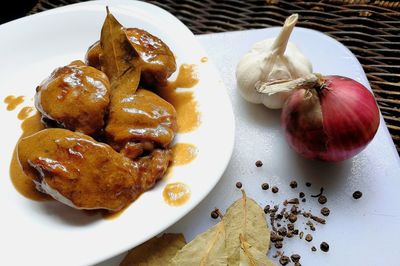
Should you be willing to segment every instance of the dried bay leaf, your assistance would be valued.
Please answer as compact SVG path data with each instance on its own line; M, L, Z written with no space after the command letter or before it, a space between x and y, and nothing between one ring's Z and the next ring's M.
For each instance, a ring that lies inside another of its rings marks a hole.
M225 247L225 229L224 222L222 221L209 229L205 232L199 235L189 243L182 248L173 258L170 263L169 266L188 265L215 266L227 266L227 257Z
M123 87L129 89L132 93L136 91L135 82L137 79L137 74L139 71L135 68L139 68L140 62L139 55L130 43L123 27L109 11L107 6L107 15L101 30L100 44L102 51L101 58L100 58L102 69L106 74L110 80L112 89L114 87Z
M240 252L240 261L239 265L242 266L274 266L275 264L267 257L265 253L261 252L252 246L247 242L245 241L243 235L239 235L241 247Z
M133 249L129 251L129 252L120 264L120 266L153 266L166 265L167 263L176 253L179 250L186 244L183 234L165 234L160 237L155 237Z
M244 241L246 241L250 246L266 256L269 248L270 238L270 234L264 214L263 210L254 200L247 198L245 192L242 191L243 195L241 199L238 200L229 207L223 219L225 223L226 241L226 249L228 257L228 265L240 265L240 254L241 246L240 235L242 235Z

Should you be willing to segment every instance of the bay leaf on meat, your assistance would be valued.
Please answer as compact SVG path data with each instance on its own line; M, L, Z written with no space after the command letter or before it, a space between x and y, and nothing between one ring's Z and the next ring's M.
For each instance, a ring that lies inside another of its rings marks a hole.
M242 190L242 198L233 203L228 209L223 219L225 223L226 241L226 249L228 257L228 265L232 266L239 265L240 259L240 251L241 247L240 234L243 238L251 247L266 255L267 251L268 252L270 240L270 234L264 214L263 210L254 200L247 198L245 192Z
M130 43L123 27L109 11L107 6L107 15L101 30L100 44L102 51L100 60L102 69L106 74L110 80L112 89L114 87L125 87L130 88L132 94L136 89L135 84L137 71L136 68L139 68L140 62L140 57Z
M184 265L217 266L227 266L227 257L225 247L225 229L224 222L222 221L209 229L205 232L199 235L186 245L174 256L169 265L172 266Z
M265 253L261 252L252 246L247 242L246 241L242 235L239 236L241 245L240 254L240 260L239 265L242 266L274 266L275 264L267 257Z
M186 244L183 234L165 234L160 237L155 237L144 243L130 250L123 260L120 264L120 266L154 266L165 265L176 253L179 250Z

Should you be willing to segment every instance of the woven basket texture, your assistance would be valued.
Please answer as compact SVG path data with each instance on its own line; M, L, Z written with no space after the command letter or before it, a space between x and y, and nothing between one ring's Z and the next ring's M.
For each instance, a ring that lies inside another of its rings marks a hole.
M385 121L399 153L400 153L400 1L339 0L297 1L261 0L148 0L147 2L154 4L168 11L176 16L196 34L212 33L269 27L281 25L287 16L297 12L300 16L299 26L319 30L334 38L349 48L356 56L362 65L366 73ZM31 10L30 14L81 1L75 0L39 0L38 4Z

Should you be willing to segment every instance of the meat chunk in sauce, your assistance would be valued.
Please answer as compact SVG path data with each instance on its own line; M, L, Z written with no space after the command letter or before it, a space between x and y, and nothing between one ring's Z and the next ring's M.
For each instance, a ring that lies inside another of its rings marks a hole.
M132 46L138 54L141 60L140 64L141 66L141 81L147 85L154 86L164 85L169 77L176 71L176 63L174 55L168 46L162 41L160 39L144 30L136 28L126 28L125 32ZM88 50L86 54L86 63L101 70L101 50L100 43L96 41Z
M48 194L57 200L72 207L80 209L106 209L114 211L118 211L136 199L140 194L153 186L163 176L167 169L172 157L170 150L153 150L151 154L136 160L131 160L113 150L109 145L98 142L86 135L64 129L53 128L55 129L46 129L21 140L18 145L18 159L27 175L32 176L38 190Z
M90 135L94 134L104 127L104 116L109 103L109 89L110 85L107 76L102 72L90 66L85 65L82 61L74 61L66 66L58 68L45 80L38 86L35 98L35 104L37 109L46 120L55 121L58 126Z
M138 89L136 93L126 94L114 94L111 101L108 122L105 131L109 143L118 151L122 150L128 157L133 158L139 155L145 150L150 150L154 147L150 144L153 143L157 146L166 147L172 142L177 129L176 112L172 105L157 95L150 91L143 89Z

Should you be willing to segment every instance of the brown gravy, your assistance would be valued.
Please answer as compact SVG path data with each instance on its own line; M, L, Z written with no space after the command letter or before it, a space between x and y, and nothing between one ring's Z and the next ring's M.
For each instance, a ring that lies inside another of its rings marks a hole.
M27 106L25 107L23 107L19 112L17 116L19 120L25 120L34 109L33 107Z
M4 103L8 104L7 105L7 110L10 111L14 110L14 109L24 101L24 96L17 96L9 95L4 99Z
M191 193L189 188L186 184L182 183L171 183L166 185L163 191L163 196L164 200L168 205L173 206L178 206L182 205L188 201L190 197Z
M176 143L176 144L172 146L173 157L173 161L172 166L175 166L187 164L194 160L196 158L198 151L195 145L187 143Z
M177 115L178 133L186 133L195 130L199 126L200 122L200 114L197 109L197 102L192 91L188 91L178 92L176 88L191 88L197 84L199 80L196 73L195 69L195 65L182 64L179 69L178 75L175 81L170 82L164 87L157 90L158 94L173 105L177 111Z
M208 58L206 57L202 57L200 60L201 63L204 63L208 61Z
M36 190L34 183L32 182L32 178L26 175L23 171L18 161L17 154L17 143L14 150L10 166L10 174L11 180L14 186L18 192L27 198L34 200L41 201L51 199L51 197ZM29 117L22 122L21 127L23 132L20 138L22 138L33 134L45 128L40 121L40 114L37 113L33 116Z

